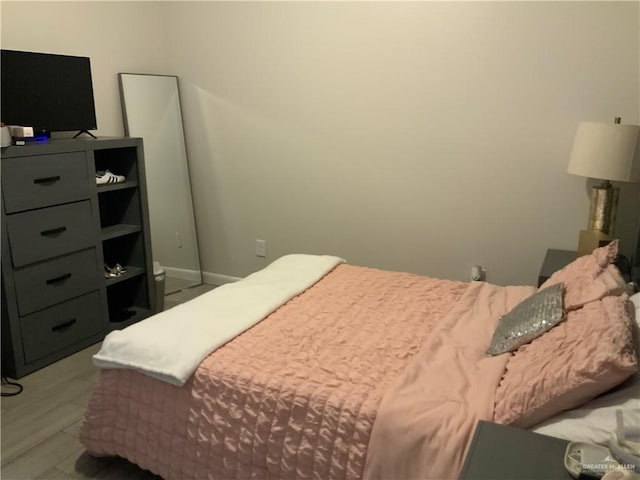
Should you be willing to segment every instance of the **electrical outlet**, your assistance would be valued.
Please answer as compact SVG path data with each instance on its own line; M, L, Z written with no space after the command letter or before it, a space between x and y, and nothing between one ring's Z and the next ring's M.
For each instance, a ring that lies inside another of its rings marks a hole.
M471 280L474 281L483 281L485 276L485 272L481 265L476 265L472 267L471 272Z
M266 240L258 239L256 239L255 246L255 252L256 256L261 257L266 257Z

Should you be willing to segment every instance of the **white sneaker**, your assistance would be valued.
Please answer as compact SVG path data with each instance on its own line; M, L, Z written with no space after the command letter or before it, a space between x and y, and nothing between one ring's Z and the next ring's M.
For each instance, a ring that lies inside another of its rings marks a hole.
M121 183L125 181L125 176L121 175L113 174L109 169L102 171L96 171L96 183L99 185Z

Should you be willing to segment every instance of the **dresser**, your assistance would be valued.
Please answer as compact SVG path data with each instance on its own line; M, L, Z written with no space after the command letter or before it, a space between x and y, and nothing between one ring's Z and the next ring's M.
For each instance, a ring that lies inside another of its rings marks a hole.
M97 139L64 139L2 149L2 375L18 378L101 340L110 331L123 328L151 315L155 304L142 140L133 138L101 138ZM122 183L96 185L96 171L108 170L126 177ZM117 263L125 270L116 276L105 274L105 265L114 267Z

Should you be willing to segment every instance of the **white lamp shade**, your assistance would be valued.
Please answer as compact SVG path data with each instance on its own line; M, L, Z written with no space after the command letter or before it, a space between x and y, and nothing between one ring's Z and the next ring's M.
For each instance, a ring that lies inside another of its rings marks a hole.
M640 140L640 126L615 124L606 124L587 122L581 122L578 127L568 168L569 173L592 178L617 181L632 182L640 182L640 148L638 144Z

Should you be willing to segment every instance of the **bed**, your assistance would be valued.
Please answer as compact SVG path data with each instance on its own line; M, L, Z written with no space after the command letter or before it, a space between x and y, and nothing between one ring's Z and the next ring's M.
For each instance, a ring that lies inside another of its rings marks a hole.
M628 424L640 424L637 383L637 325L622 279L612 263L618 245L614 243L576 261L550 278L545 286L561 285L563 317L560 323L524 345L502 354L487 355L503 316L539 295L534 287L516 286L501 287L482 282L463 283L350 265L333 256L288 255L239 282L222 287L119 332L110 333L93 362L102 369L99 382L90 400L79 438L92 456L120 456L168 480L270 478L360 479L457 478L476 424L480 419L506 423L576 440L599 440L615 427L607 412L622 408Z

